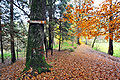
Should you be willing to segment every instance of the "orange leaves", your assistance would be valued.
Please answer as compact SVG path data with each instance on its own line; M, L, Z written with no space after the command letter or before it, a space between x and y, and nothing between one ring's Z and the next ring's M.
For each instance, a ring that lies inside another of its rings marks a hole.
M94 1L92 0L87 0L85 1L87 2L82 4L82 9L80 6L76 5L76 9L75 7L74 9L69 6L71 5L68 5L69 9L73 11L72 12L67 14L69 15L65 17L69 18L68 21L70 23L77 26L76 30L77 29L79 28L81 29L80 33L81 33L80 35L86 36L91 37L89 38L96 36L100 36L98 35L106 36L106 35L109 37L105 37L105 39L109 39L107 38L110 37L112 40L112 36L116 36L114 37L113 37L116 41L120 39L115 33L117 33L117 32L120 28L119 26L120 18L118 13L116 12L118 12L120 7L118 6L120 5L119 2L116 2L116 4L110 2L110 0L107 0L101 3L100 6L101 7L95 7L97 8L92 7L92 4L94 4ZM114 35L109 34L109 30L111 30L113 34ZM75 32L77 35L75 36L79 36L79 35L79 34ZM111 22L110 17L112 17L112 21ZM112 5L110 9L110 7L111 3ZM115 39L116 38L118 39Z
M91 2L94 4L94 1Z
M108 38L110 37L106 36L105 38L108 42Z

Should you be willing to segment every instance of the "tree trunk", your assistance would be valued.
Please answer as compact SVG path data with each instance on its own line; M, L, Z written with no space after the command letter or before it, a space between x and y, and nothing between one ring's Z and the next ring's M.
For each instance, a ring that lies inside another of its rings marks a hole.
M52 0L47 1L49 2L50 8L48 11L49 11L49 48L51 51L52 43L52 24L51 26L52 18Z
M51 23L49 23L49 49L51 50L52 41L51 34ZM48 21L51 22L51 21L52 20Z
M52 2L52 0L49 0L50 9L49 12L49 48L51 51L51 55L53 55L53 46L52 35L53 37L52 32L52 23L51 25L52 19L52 14L53 16L52 12L53 14L52 5L53 7Z
M80 38L78 36L77 40L77 44L80 45L81 43L79 41ZM79 2L79 10L81 6L81 0ZM80 29L81 28L78 28L78 34ZM80 18L80 13L79 16Z
M109 40L109 46L108 53L109 55L113 55L113 41L110 37Z
M48 54L48 45L46 35L45 33L44 37L44 41L46 54L46 59L48 57L47 52Z
M72 46L74 46L74 40L72 38Z
M16 60L15 52L14 43L14 36L13 29L14 31L13 18L13 2L15 1L11 0L10 9L10 30L11 42L11 60L13 64Z
M92 49L94 46L95 42L97 38L97 37L96 35L92 44Z
M52 41L51 41L52 43L51 43L51 55L53 55L53 34L52 34L52 39L51 39ZM53 33L53 32L52 32Z
M17 46L16 44L17 48L17 60L18 58L18 37L17 40Z
M34 70L37 70L39 73L49 71L49 67L51 67L46 63L45 58L43 52L44 54L44 49L43 45L44 41L44 24L30 23L28 35L28 42L27 47L26 62L26 68L23 70L27 70L31 68L30 67ZM32 0L31 11L30 16L30 20L45 20L45 15L46 11L45 10L46 0Z
M3 49L2 36L2 31L1 20L2 16L1 18L2 12L0 7L0 36L1 48L1 53L2 63L4 63L4 60ZM1 2L1 1L0 0L0 2Z
M85 36L86 40L85 44L87 45L87 36L86 38Z
M60 33L59 44L59 52L61 49L61 20L60 22L60 26L59 27Z
M78 36L77 40L77 44L80 45L79 38Z
M109 35L112 35L111 38L109 36L109 46L108 53L109 55L113 55L113 27L111 30L109 27ZM112 7L112 0L111 0L110 4L111 2L110 10L112 10L111 5ZM110 23L112 20L112 16L110 16ZM110 26L112 26L111 24Z

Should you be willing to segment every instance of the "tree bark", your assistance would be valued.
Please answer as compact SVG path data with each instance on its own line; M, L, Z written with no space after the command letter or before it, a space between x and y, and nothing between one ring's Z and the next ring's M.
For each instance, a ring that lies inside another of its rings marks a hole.
M80 45L81 43L79 41L80 38L78 36L77 40L77 44ZM79 2L79 10L81 6L81 0ZM80 29L81 28L78 28L78 34ZM80 18L80 13L79 16Z
M11 60L13 64L16 60L15 52L14 43L14 33L13 32L14 28L13 25L14 27L13 22L13 2L15 1L11 0L10 7L10 30L11 42Z
M97 37L96 35L92 44L92 49L94 46L95 42L97 38Z
M60 26L59 27L60 33L59 44L59 50L58 51L62 50L61 49L61 20L60 22Z
M108 53L109 55L113 55L113 28L109 28L109 35L112 35L111 38L109 36L109 46ZM110 10L112 10L111 5L112 7L112 0L109 2L111 3L110 8ZM110 23L112 20L112 16L110 16ZM112 26L111 24L110 26Z
M18 48L18 37L17 39L17 46L16 44L17 48L17 60L18 58L18 51L19 53Z
M46 35L45 33L44 37L44 41L46 54L46 59L48 57L47 52L48 54L48 45Z
M52 0L49 0L50 9L48 10L49 12L49 48L51 51L51 55L53 55L53 47L52 47L53 45L52 42L53 44L52 35L53 37L52 32L52 23L51 25L53 12L52 8L53 4L52 6Z
M46 63L44 55L44 46L43 48L44 40L44 24L30 23L28 35L28 42L27 47L26 62L26 68L23 70L27 70L30 69L30 66L33 70L37 70L39 73L49 71L49 67L51 67ZM45 20L45 15L46 11L45 10L46 0L32 0L31 11L30 16L30 20Z
M52 37L51 32L52 32L51 29L51 23L49 23L49 48L51 51L52 40L51 35ZM52 20L48 21L51 22L51 21ZM49 18L50 18L50 17L49 16Z
M86 40L85 44L87 45L88 44L87 41L87 36L86 38L85 36Z
M77 38L77 44L80 45L79 38Z
M0 36L1 48L1 53L2 63L4 63L4 60L3 49L2 36L2 31L1 20L2 16L1 18L2 12L0 7ZM1 1L0 0L0 2L1 2Z

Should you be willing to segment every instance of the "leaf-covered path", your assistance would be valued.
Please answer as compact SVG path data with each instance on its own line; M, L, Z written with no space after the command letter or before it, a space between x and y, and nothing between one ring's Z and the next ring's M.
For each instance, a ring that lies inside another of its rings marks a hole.
M54 67L50 68L51 72L50 72L39 74L38 75L36 71L36 76L32 76L30 70L26 73L23 74L22 77L19 73L23 70L25 61L18 61L14 64L4 68L0 69L2 74L2 76L0 76L0 79L9 79L13 80L18 78L20 76L25 79L38 80L72 80L119 80L120 78L120 58L113 57L103 53L92 50L89 46L83 45L79 46L78 47L75 51L75 52L61 51L60 52L55 50L54 51L54 56L50 56L48 57L50 58L46 59L48 63L52 65Z

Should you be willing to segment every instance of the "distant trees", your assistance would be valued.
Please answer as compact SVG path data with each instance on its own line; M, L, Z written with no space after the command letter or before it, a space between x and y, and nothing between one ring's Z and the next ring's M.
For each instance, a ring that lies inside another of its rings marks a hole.
M59 10L58 14L59 12L59 20L58 21L59 25L59 29L58 27L59 31L58 33L59 39L59 49L58 49L60 52L61 48L61 44L65 38L67 40L66 36L69 36L65 33L69 33L68 32L67 28L68 29L67 23L68 24L67 22L62 22L62 18L64 17L63 14L65 11L65 7L66 7L68 2L70 1L68 0L60 0L60 4L57 5Z
M22 45L23 44L26 43L24 39L21 39L20 35L24 34L24 36L22 36L22 38L26 36L27 32L26 34L27 31L25 31L25 28L21 28L21 31L20 29L19 31L20 27L26 26L21 24L23 24L23 23L20 18L22 13L19 13L13 10L16 9L15 7L13 8L14 5L17 5L17 1L16 0L12 1L6 0L2 0L1 3L0 8L2 8L1 11L2 11L1 14L2 12L1 16L2 14L1 21L3 26L4 24L4 27L2 27L2 40L3 48L6 52L7 51L11 50L11 59L12 63L14 63L16 59L15 52L15 47L19 45L20 45L24 46ZM17 39L18 37L18 41L22 42L22 44L20 44L16 45L15 45L17 41L16 37ZM17 25L19 23L23 26L19 26ZM23 2L19 3L19 6L21 3ZM4 59L4 54L3 57ZM16 51L18 51L17 49ZM2 48L1 49L2 51Z

